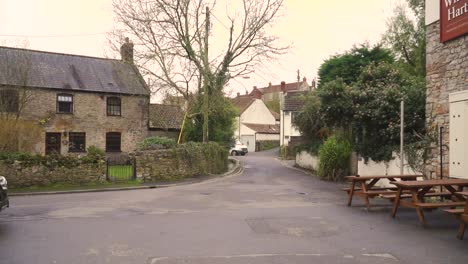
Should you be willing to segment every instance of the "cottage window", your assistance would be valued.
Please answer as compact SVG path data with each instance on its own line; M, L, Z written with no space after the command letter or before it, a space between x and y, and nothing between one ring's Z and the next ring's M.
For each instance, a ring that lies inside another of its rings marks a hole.
M69 152L85 152L86 150L86 133L70 132L69 135Z
M106 133L106 152L121 152L121 133L117 132L108 132L110 133Z
M68 94L61 94L57 95L57 113L73 113L73 96Z
M108 97L107 100L107 115L110 116L121 116L121 98L117 97Z
M14 90L0 90L0 112L10 112L10 113L19 111L19 96L18 91Z

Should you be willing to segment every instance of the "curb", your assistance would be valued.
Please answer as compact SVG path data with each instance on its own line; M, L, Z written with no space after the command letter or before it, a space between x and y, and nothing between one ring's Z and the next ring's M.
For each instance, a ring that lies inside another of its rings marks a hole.
M288 168L303 172L303 173L308 175L317 176L310 170L309 170L294 166L292 166L288 164L282 160L278 158L276 158L283 166Z
M230 170L222 174L216 175L210 175L204 176L194 179L188 179L184 181L175 183L163 184L150 184L142 186L130 187L107 188L78 190L60 191L33 192L13 193L8 194L9 197L18 196L24 196L47 195L69 194L80 193L107 192L116 191L138 190L143 189L148 189L163 188L179 186L192 184L205 182L210 180L233 176L238 175L243 172L243 168L241 162L237 159L229 157L228 159L234 163L234 167Z

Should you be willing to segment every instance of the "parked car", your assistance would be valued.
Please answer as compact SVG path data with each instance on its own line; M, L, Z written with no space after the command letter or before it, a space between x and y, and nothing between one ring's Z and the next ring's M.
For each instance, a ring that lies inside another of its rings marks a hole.
M7 192L8 188L7 185L7 181L5 177L1 176L0 177L0 211L6 207L9 207L9 201Z
M236 142L231 148L229 152L232 156L242 155L243 156L247 154L248 153L248 149L247 146L246 146L239 141L236 141Z

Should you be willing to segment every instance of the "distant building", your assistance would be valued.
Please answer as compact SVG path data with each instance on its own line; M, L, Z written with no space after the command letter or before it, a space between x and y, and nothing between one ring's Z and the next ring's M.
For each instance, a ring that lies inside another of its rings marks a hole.
M301 134L297 127L293 123L293 121L298 112L300 112L304 106L305 100L305 96L307 93L307 91L292 91L284 94L281 103L281 111L280 115L281 119L280 130L280 146L289 146L290 142L298 139L301 137Z
M258 146L267 141L279 143L279 126L277 123L277 117L270 111L262 100L253 97L249 95L240 95L238 92L237 97L231 99L233 104L239 111L239 115L236 119L236 130L235 135L244 145L248 146L249 152L255 152L258 148Z
M283 93L294 91L310 91L312 87L307 82L307 80L304 76L303 81L299 82L287 83L283 81L278 85L272 85L270 82L269 86L261 88L254 87L250 94L250 96L254 97L258 99L262 99L265 103L266 102L277 100L280 100Z
M149 136L163 136L173 138L177 140L180 132L184 117L184 113L181 109L179 105L150 104L149 109Z

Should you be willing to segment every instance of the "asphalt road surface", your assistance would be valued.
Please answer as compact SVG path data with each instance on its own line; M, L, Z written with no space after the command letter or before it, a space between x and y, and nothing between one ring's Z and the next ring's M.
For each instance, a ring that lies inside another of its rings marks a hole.
M439 211L427 213L428 228L421 227L413 210L400 210L396 219L390 218L388 202L380 201L381 205L370 211L366 210L358 199L353 207L346 207L346 195L340 190L341 184L323 182L300 171L283 166L271 152L250 154L240 158L246 166L242 174L195 184L168 188L112 192L16 197L11 197L11 207L0 213L0 264L82 263L209 264L213 263L238 264L297 263L389 264L398 263L468 263L468 237L464 242L456 239L458 223L451 216Z

